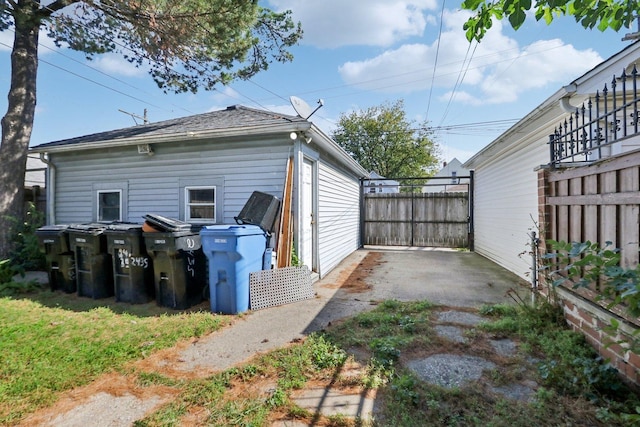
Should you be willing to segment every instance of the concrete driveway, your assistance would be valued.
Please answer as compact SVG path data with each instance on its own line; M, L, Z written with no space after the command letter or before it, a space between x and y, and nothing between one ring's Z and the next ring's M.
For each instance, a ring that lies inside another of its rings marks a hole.
M202 370L213 372L226 369L255 355L281 346L324 328L331 322L374 308L380 302L387 299L395 299L404 301L427 300L435 304L457 307L479 307L484 304L514 302L504 294L510 289L518 289L521 295L527 295L527 285L518 277L476 253L440 250L396 250L385 248L366 248L354 252L325 277L314 284L316 298L250 312L229 327L200 340L182 352L176 365L177 369L185 371Z
M519 277L476 253L442 249L420 248L367 247L355 252L342 262L340 266L316 284L318 295L327 299L322 309L311 321L305 330L305 334L322 328L330 321L374 307L378 302L389 299L404 301L427 300L435 304L456 307L477 308L485 304L514 303L513 299L507 296L508 290L513 290L523 299L530 299L529 284Z
M371 285L371 297L375 299L395 299L405 301L424 299L440 305L449 305L461 307L477 307L483 304L490 304L505 301L505 293L510 289L526 290L528 284L519 277L476 253L442 249L420 248L414 250L385 248L368 248L369 252L382 254L378 268L373 269L366 281Z
M194 341L188 345L160 352L145 359L146 370L152 369L178 376L204 377L239 364L260 353L282 347L315 331L325 328L329 323L373 308L382 300L428 300L435 304L456 307L477 307L489 303L514 302L504 294L510 289L516 289L526 298L528 286L521 279L475 253L437 250L402 250L386 248L367 248L353 253L328 275L314 284L315 298L250 312L237 318L230 326ZM134 391L112 395L107 381L87 386L94 395L89 401L76 401L72 396L63 398L55 405L36 414L23 424L62 427L92 424L97 426L130 425L143 415L129 408L139 408L143 412L152 411L162 403L166 396L137 397ZM362 395L349 396L356 409L362 406ZM332 402L321 400L318 406L320 412Z

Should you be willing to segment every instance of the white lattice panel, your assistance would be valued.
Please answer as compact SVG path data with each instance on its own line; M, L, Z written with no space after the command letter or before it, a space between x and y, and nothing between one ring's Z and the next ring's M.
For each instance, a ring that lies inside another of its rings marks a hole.
M250 273L250 309L256 310L268 307L281 305L306 299L310 299L315 297L312 285L311 273L307 267L287 267L278 269L266 270Z

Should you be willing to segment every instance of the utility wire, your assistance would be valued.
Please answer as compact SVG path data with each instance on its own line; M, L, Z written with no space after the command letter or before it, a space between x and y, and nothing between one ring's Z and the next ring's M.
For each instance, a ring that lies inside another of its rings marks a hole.
M113 43L123 49L135 54L138 54L128 46L117 41L113 39ZM267 110L269 110L263 106L258 102L234 89L239 95ZM166 68L166 64L160 63L160 61L155 60L147 55L143 55L142 57L150 62L155 63ZM75 21L76 24L82 26L91 33L96 34L93 29L81 22ZM43 8L55 13L55 12L47 6L43 6ZM206 73L208 71L201 67L200 70L202 73ZM51 19L61 19L57 16L51 15ZM178 74L182 74L169 67L168 68L172 71ZM194 113L181 107L178 107L192 114ZM203 27L196 19L196 24L203 28ZM230 97L232 97L228 94L223 94Z
M469 56L469 51L472 43L469 43L465 56L465 60L463 61L462 68L464 68L464 73L461 68L461 70L456 81L452 90L447 104L443 113L440 122L440 126L444 122L448 113L453 100L456 94L458 89L464 80L464 78L469 69L472 60L478 45L477 41L476 43L470 57ZM466 61L466 67L464 66ZM469 58L467 62L467 57Z
M443 0L440 18L440 22L439 31L438 35L437 42L436 54L434 62L432 77L427 103L427 107L425 115L425 118L429 119L429 112L433 91L433 85L435 78L435 72L436 72L439 53L441 37L442 36L443 20L443 15L444 13L446 0Z
M44 44L39 42L39 46L40 46L62 56L67 59L90 69L122 84L137 90L145 94L154 97L158 97L141 89L140 88L125 81L109 74L97 68L76 59L72 57L61 52L60 50L54 49ZM191 114L195 114L195 113L185 108L172 103L170 104L175 107L183 110ZM59 66L56 67L72 74L75 74L70 71ZM156 107L162 110L170 112L171 110L161 107ZM51 65L51 64L41 59L38 59L41 61ZM151 103L145 102L146 103L153 106ZM94 81L88 80L92 82Z
M147 104L156 108L163 109L162 107L149 103L149 102L126 93L106 85L71 71L43 59L38 60L48 65L66 72L74 76L90 82L107 89L140 102ZM0 45L10 48L12 47L0 41Z

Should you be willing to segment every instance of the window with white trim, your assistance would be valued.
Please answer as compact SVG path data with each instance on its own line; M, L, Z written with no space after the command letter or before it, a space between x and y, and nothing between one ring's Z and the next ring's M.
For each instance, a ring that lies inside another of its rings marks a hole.
M216 186L192 186L190 187L185 187L185 221L190 222L203 222L216 223Z
M122 221L122 190L97 190L97 220L100 222Z

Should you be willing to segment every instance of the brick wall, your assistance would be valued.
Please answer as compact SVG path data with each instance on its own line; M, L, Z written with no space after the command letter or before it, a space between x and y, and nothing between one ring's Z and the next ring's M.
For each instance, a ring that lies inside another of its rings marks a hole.
M572 329L583 334L586 339L601 356L617 369L622 378L635 385L640 387L640 355L629 350L628 345L619 343L624 341L628 342L639 328L637 319L624 319L624 313L619 311L615 313L607 309L599 303L593 291L587 290L582 291L559 287L555 293L563 308L566 321ZM553 193L553 188L549 182L551 171L547 168L540 168L538 172L538 188L540 244L540 254L546 253L544 240L570 234L565 230L560 229L569 222L560 217L565 211L552 208L548 198L557 195ZM610 325L612 318L621 323L616 336L611 336L605 329ZM549 295L543 283L539 288L542 293Z
M631 383L640 386L640 356L629 350L627 344L620 344L621 341L629 341L637 327L632 324L628 323L599 306L595 306L591 301L584 300L569 291L561 289L558 292L564 311L566 322L574 331L581 332L598 353L612 365L619 372L622 377ZM612 318L622 322L617 334L613 336L606 331Z

